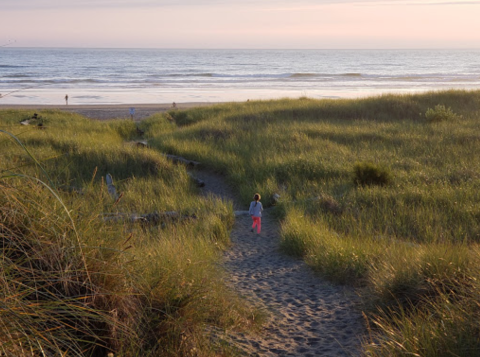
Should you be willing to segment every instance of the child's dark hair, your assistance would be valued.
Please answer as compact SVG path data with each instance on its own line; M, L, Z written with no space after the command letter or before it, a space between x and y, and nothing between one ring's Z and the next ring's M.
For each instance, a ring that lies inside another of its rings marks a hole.
M254 200L256 201L255 203L255 207L256 206L258 202L261 198L260 194L258 193L257 192L254 196Z

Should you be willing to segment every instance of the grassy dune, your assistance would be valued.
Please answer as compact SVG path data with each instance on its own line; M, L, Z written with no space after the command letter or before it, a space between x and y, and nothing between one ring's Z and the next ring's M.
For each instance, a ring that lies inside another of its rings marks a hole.
M179 129L169 132L154 129L153 122L143 122L155 147L167 152L188 156L225 175L232 185L238 188L246 206L254 192L261 192L266 206L274 192L282 196L276 209L282 228L282 247L286 253L303 257L311 267L333 281L359 286L364 297L372 336L364 345L371 356L387 356L411 354L425 356L474 356L480 352L479 270L480 210L480 168L479 149L480 92L448 91L404 96L392 95L356 100L312 100L308 99L252 102L170 113L167 118L174 119ZM359 178L355 177L356 167L371 167L370 176L385 173L389 180L382 184L358 184Z
M33 111L0 111L0 234L2 249L0 272L0 355L31 356L47 355L84 356L107 356L108 352L128 356L209 356L229 353L227 348L210 342L205 330L230 328L247 329L255 325L255 311L247 307L225 288L218 265L219 253L229 245L229 231L233 222L232 207L221 201L201 198L184 167L174 165L157 151L139 148L127 142L136 136L136 127L129 121L95 122L79 116L55 111L41 111L44 130L34 126L20 126L19 121L32 117ZM178 222L165 221L160 224L134 224L121 219L106 221L105 217L156 212L175 211L183 215L197 217ZM120 197L117 201L109 195L105 181L106 173L111 174Z
M480 297L479 290L480 192L480 92L449 91L404 96L394 95L352 100L286 100L234 103L155 115L139 124L153 149L143 150L125 143L137 134L130 121L93 122L74 115L57 112L42 112L47 130L26 129L17 123L33 113L17 111L0 111L0 129L15 134L42 166L36 164L26 150L7 134L0 136L1 235L4 249L1 273L3 305L0 328L1 348L8 352L23 349L66 351L75 356L87 352L99 356L108 351L137 355L211 355L228 352L204 339L205 329L251 326L256 316L226 292L216 264L219 252L228 245L228 231L232 223L232 206L199 198L184 168L172 165L159 152L177 154L201 162L206 167L223 175L247 205L255 191L262 194L265 207L274 203L270 198L275 192L281 196L274 210L281 225L282 248L286 253L302 257L313 269L334 282L354 285L364 297L364 308L371 334L365 345L368 356L477 356L480 350ZM141 228L127 223L104 222L99 218L112 213L146 213L154 211L177 211L200 219ZM122 197L117 203L108 194L103 177L110 172ZM60 190L62 186L82 190L82 194ZM46 323L52 311L56 311L54 322Z

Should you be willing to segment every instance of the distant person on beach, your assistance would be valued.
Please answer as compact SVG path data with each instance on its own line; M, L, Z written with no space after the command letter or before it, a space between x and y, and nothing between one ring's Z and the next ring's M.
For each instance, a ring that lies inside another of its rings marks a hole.
M68 94L66 94L65 97L66 105L68 105Z
M172 104L172 108L175 109L176 109L176 104L174 101Z
M261 201L260 203L261 196L257 192L254 196L254 201L251 202L249 210L249 214L251 215L253 222L251 232L254 232L254 228L257 227L257 234L261 234L261 220L263 208Z

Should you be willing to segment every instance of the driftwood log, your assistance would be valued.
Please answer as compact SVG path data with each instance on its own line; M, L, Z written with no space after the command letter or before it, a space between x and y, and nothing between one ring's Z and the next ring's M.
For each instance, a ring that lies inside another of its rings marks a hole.
M162 223L182 221L192 219L197 219L196 215L192 214L192 215L181 214L175 211L160 212L155 211L147 214L140 215L136 214L127 214L123 213L111 214L104 215L103 220L107 222L111 221L116 222L121 221L133 223L138 223L154 225L158 225Z
M119 198L118 194L115 187L113 183L113 179L111 175L111 174L108 173L106 176L106 181L108 192L113 199L116 200Z
M32 117L21 121L20 124L26 126L35 123L38 128L43 129L45 128L43 124L43 118L42 118L36 113L34 113ZM37 120L40 120L40 122L37 122Z
M250 214L248 210L241 210L237 211L234 211L234 214L236 217L241 216L250 216Z
M198 187L205 187L205 182L202 180L197 178L190 173L188 173L188 174L195 183L197 186Z
M274 193L272 196L272 198L273 204L279 203L278 202L281 196L277 193Z
M189 167L196 167L200 165L200 162L195 161L186 159L182 157L174 155L166 154L166 156L167 158L175 163L180 163L185 165Z
M32 121L36 122L36 119L28 119L21 121L20 124L25 126L33 124ZM42 122L39 123L35 125L35 126L40 129L44 129L46 128Z
M146 140L142 140L140 141L135 141L134 143L137 147L141 147L144 148L148 147L148 144Z

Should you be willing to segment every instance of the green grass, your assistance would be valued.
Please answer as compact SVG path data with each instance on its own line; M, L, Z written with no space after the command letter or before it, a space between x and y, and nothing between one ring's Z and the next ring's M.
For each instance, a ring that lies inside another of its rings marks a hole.
M140 123L152 149L141 149L127 143L137 135L130 121L93 122L76 115L46 111L41 113L46 130L20 127L17 122L30 116L31 112L0 111L2 129L15 134L35 156L50 178L9 135L0 140L2 183L12 198L1 206L24 214L7 227L25 227L15 234L24 238L26 231L38 232L32 241L58 242L53 256L75 264L76 278L104 298L72 303L71 309L82 308L90 324L80 326L87 342L79 341L79 347L101 352L109 350L168 355L214 355L228 352L210 346L204 332L208 326L251 326L256 319L223 287L217 264L220 251L229 245L228 233L233 221L231 206L199 197L184 168L170 164L160 152L180 155L201 162L204 167L224 175L247 207L253 193L260 192L264 206L274 205L281 229L281 250L303 258L316 272L335 282L355 286L363 298L370 336L364 343L368 356L475 356L480 349L478 284L480 227L480 136L480 91L448 91L411 95L393 95L351 100L313 100L308 98L233 103L156 115ZM200 219L156 227L136 227L126 223L104 223L100 216L115 213L145 213L157 210L196 214ZM39 189L37 181L6 176L15 171L53 183L54 188L64 185L82 189L83 195L62 191L58 194L75 223L75 230L62 204L47 190ZM12 304L29 303L22 295L24 284L9 286L21 271L36 266L27 259L20 268L3 268ZM112 174L122 198L116 203L109 197L104 180L106 173ZM379 184L356 184L355 172L366 167L366 178L385 176L389 179ZM3 340L15 328L9 325L0 332ZM24 251L36 251L38 244L22 244ZM24 343L26 334L20 331L13 335ZM29 257L50 257L42 251ZM117 333L127 336L119 346ZM278 202L270 199L275 192L281 196ZM58 335L62 341L79 337ZM61 291L66 300L70 302L73 297ZM43 196L30 198L31 191Z
M282 248L286 253L303 257L312 268L333 281L359 286L365 299L365 312L372 324L372 343L366 342L370 355L406 355L438 356L439 347L447 348L445 355L473 355L480 349L479 331L473 319L479 318L475 282L478 278L478 245L480 238L480 210L479 206L480 168L479 149L480 91L447 91L412 95L390 95L356 100L312 100L308 98L228 104L177 113L179 129L169 132L151 131L152 145L160 150L194 159L211 169L220 172L236 188L246 207L253 192L261 192L265 206L272 204L271 195L278 192L280 199L275 210L281 223ZM379 185L358 184L359 167L368 178L386 177ZM458 335L455 330L466 315L471 317ZM428 343L426 330L435 333L436 342ZM459 347L468 335L467 348ZM368 163L367 170L358 163ZM445 295L453 307L445 303Z
M136 127L129 121L96 122L76 115L54 111L40 111L45 129L39 129L35 126L20 126L18 122L33 115L31 111L0 111L0 233L2 252L0 271L0 354L25 355L106 356L108 352L131 356L213 356L226 350L222 345L209 343L208 328L254 329L258 317L255 310L233 295L223 284L223 273L218 264L221 253L229 244L229 232L233 223L233 208L223 201L202 198L184 168L171 163L157 151L137 147L127 142L136 137ZM177 222L165 222L161 225L133 224L126 221L104 221L107 216L151 213L155 211L174 211L198 218ZM106 173L112 174L119 198L116 202L108 193L105 181ZM151 117L155 128L169 126L157 123Z

